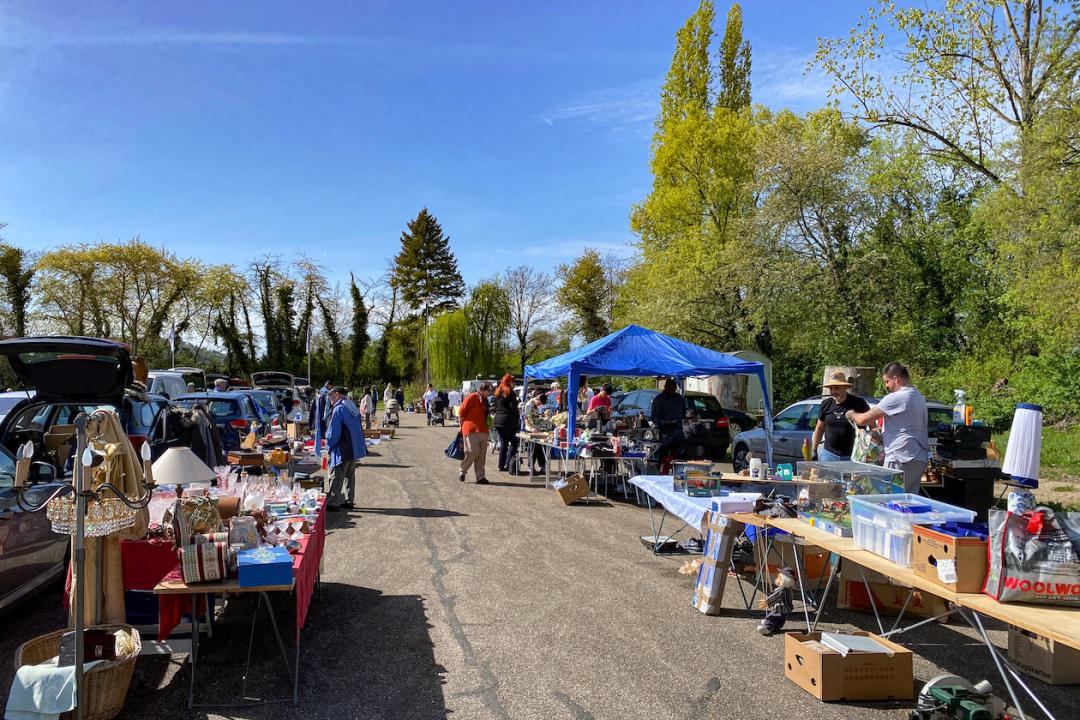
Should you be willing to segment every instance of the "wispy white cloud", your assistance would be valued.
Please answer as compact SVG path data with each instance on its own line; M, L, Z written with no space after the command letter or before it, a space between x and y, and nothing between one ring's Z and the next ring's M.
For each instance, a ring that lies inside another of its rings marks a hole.
M831 86L830 80L818 69L807 70L808 64L814 57L814 52L799 52L788 49L755 49L752 68L752 82L754 101L775 109L786 107L796 110L809 110L824 106L829 101L828 92Z
M172 45L179 46L259 47L290 46L345 46L371 43L369 39L350 36L330 36L277 33L227 32L142 31L127 33L49 34L25 33L14 34L10 33L0 34L0 47L15 48L80 47L88 48L101 47L147 47Z
M515 248L497 248L494 252L499 255L528 258L541 257L553 260L565 260L578 257L587 248L593 249L602 254L610 253L619 257L629 258L635 254L636 248L631 244L632 240L629 236L626 240L620 241L616 239L568 239L537 243Z
M550 108L541 114L541 119L548 127L563 122L585 122L614 127L632 125L645 125L652 122L658 110L659 100L659 84L653 81L635 83L629 86L596 90Z

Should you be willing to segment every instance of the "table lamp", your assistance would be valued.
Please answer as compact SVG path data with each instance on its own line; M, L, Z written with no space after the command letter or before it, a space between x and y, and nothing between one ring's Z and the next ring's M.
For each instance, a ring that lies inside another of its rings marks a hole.
M188 447L173 447L166 450L158 460L151 464L153 481L158 485L175 485L177 490L177 498L182 494L182 486L203 482L210 483L216 478L215 472L204 463Z
M1043 409L1037 404L1021 403L1016 406L1002 469L1003 473L1010 476L1013 481L1026 487L1037 488L1041 462L1041 452Z

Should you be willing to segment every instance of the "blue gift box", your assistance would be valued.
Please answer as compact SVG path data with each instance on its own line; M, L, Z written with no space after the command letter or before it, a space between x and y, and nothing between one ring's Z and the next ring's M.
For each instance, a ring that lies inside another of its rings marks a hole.
M283 546L273 547L263 547L241 551L237 554L238 568L238 579L240 587L275 586L290 585L293 581L293 558Z

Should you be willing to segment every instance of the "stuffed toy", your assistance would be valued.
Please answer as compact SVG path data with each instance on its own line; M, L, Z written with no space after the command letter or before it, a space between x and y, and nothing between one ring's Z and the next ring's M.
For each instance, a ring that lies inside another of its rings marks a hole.
M766 610L766 615L759 623L758 632L764 636L768 636L780 631L785 623L787 613L792 610L792 589L797 581L794 571L787 566L779 570L774 581L775 590L759 602L759 607Z

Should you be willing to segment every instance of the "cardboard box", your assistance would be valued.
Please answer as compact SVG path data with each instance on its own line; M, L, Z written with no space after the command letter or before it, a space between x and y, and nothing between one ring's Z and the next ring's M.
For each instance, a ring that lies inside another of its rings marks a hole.
M274 546L244 550L237 553L238 579L240 587L281 586L290 585L293 581L293 558L283 546Z
M1013 665L1034 677L1048 684L1055 685L1080 684L1080 651L1014 626L1010 626L1008 638L1008 658Z
M938 530L932 526L914 526L913 531L913 569L915 573L955 592L962 593L981 593L988 567L988 540L975 537L958 537Z
M908 593L908 587L888 582L876 582L871 579L871 571L866 570L866 577L869 584L869 592L857 570L854 575L850 575L850 570L844 569L838 579L837 608L872 613L873 609L870 603L871 593L879 613L885 615L897 615L903 606ZM927 618L943 615L948 609L946 601L932 594L915 590L904 614Z
M588 496L590 491L588 483L582 475L578 474L574 474L565 478L566 485L555 489L565 505L570 505Z
M912 653L901 646L877 635L861 632L851 634L868 636L890 649L893 654L881 653L849 653L846 657L820 643L821 632L803 633L792 632L785 635L785 676L815 697L826 702L843 700L851 701L911 699L914 693L913 682Z

